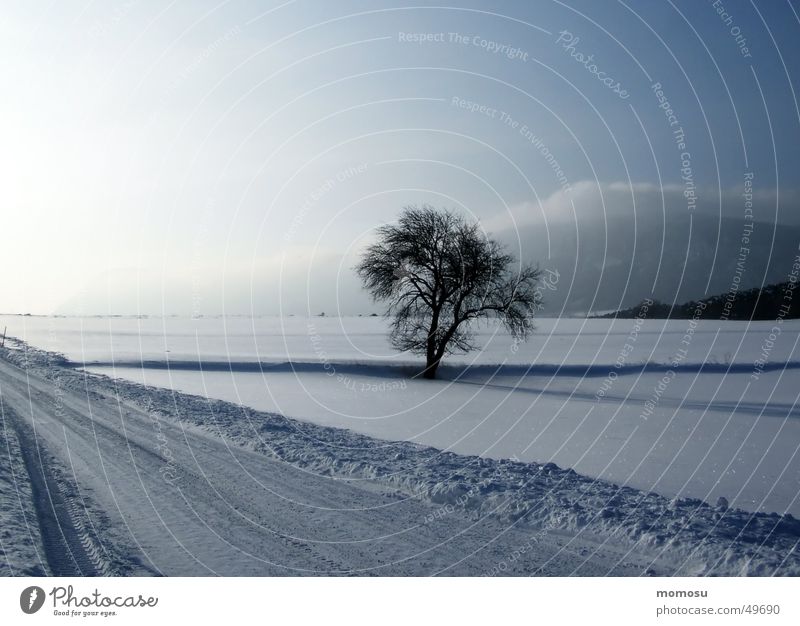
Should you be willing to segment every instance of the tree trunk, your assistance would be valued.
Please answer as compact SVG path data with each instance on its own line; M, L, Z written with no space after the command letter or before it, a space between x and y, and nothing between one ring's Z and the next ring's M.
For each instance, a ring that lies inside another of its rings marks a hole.
M438 368L445 355L446 343L450 339L446 339L445 342L438 346L433 355L429 355L426 360L426 367L423 373L423 377L427 379L435 379Z
M428 379L435 379L437 370L440 363L440 359L434 357L427 359L426 368L422 372L423 378Z
M423 377L427 379L434 379L441 359L439 347L436 342L438 329L439 315L438 309L435 309L432 316L431 325L428 332L426 351L426 367L422 373Z
M427 379L435 379L438 368L445 355L446 348L458 327L463 320L455 322L447 331L444 336L440 341L438 345L433 344L429 341L427 348L426 367L423 371L423 377Z

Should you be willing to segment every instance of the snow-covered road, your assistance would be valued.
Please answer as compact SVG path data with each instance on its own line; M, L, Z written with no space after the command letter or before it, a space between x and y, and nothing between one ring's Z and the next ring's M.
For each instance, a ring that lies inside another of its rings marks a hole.
M341 479L310 470L229 440L220 432L171 418L170 400L177 403L181 397L131 385L118 395L111 381L62 368L41 353L32 353L29 361L18 351L4 350L0 371L4 431L19 442L16 462L10 446L4 446L2 472L7 478L13 466L17 483L25 483L20 468L25 467L33 490L2 494L3 515L13 514L27 497L33 499L25 521L41 535L4 542L6 573L40 570L54 574L279 575L302 574L458 575L517 574L582 575L671 573L673 565L618 544L606 543L573 533L537 530L490 515L467 515L456 506L405 495L379 481ZM21 551L27 543L41 563L16 564L11 549L15 542Z

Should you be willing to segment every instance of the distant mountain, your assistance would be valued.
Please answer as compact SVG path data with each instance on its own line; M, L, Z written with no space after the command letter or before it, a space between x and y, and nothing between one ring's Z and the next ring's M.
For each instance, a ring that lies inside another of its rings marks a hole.
M637 220L617 215L606 220L590 206L581 206L577 225L560 218L544 223L528 223L515 230L494 230L492 236L508 244L510 252L560 275L544 292L544 315L606 313L631 307L647 297L669 303L682 303L728 292L735 280L741 290L786 280L798 251L800 226L755 223L746 246L750 249L743 258L740 252L745 225L742 220L712 217L704 210L693 213L690 236L690 216L684 211L667 210L666 221L652 207L652 199L646 196L637 205L643 207ZM86 284L54 312L61 314L256 314L315 314L319 312L347 315L379 311L352 270L358 258L334 252L287 258L285 265L279 263L218 268L133 269L100 271L95 276L87 273Z
M697 315L698 319L761 320L770 320L800 318L800 294L796 298L794 292L796 283L785 282L733 293L731 292L717 295L697 301L691 301L675 306L658 301L649 304L642 302L633 307L594 317L631 319L639 316L662 319L689 319Z
M517 252L521 241L523 259L560 273L555 289L545 289L544 313L551 315L614 311L631 307L645 298L657 299L667 303L692 301L728 292L736 282L740 290L785 281L797 256L800 239L800 227L756 222L750 230L742 220L694 214L669 215L665 221L659 216L636 220L625 218L582 218L577 224L560 221L549 222L547 229L541 224L523 226L517 230L495 233L496 237L506 242L512 251Z

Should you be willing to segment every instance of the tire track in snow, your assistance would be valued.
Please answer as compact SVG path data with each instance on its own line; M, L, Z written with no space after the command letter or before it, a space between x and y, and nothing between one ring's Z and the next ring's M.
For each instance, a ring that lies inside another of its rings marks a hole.
M33 502L50 575L58 576L96 576L109 573L102 563L98 552L91 537L77 515L77 508L64 481L50 465L47 453L38 442L34 428L24 423L15 410L6 404L5 409L8 422L14 430L19 443L24 466L28 475L33 496Z

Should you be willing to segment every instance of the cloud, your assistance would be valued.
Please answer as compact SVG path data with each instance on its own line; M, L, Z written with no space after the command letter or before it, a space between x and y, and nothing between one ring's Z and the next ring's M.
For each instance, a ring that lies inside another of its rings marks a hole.
M601 183L585 180L577 183L567 190L560 189L540 202L529 201L512 206L502 214L483 221L484 228L489 232L505 230L540 222L572 222L598 218L633 217L644 219L663 216L668 220L686 215L689 210L684 185L671 184L660 187L656 184L644 182L631 183L618 181ZM800 190L759 189L755 186L752 193L752 220L763 222L776 222L788 225L800 225ZM743 185L724 189L697 189L694 213L712 217L723 217L743 220L747 218L745 190Z
M58 314L142 314L217 315L224 312L232 314L304 314L325 311L329 314L348 314L371 313L374 309L368 295L361 288L352 270L356 258L354 254L346 255L330 248L294 245L279 253L251 259L234 259L220 266L203 261L191 263L189 267L167 265L161 269L139 267L113 269L97 273L87 279L84 287L56 307Z

